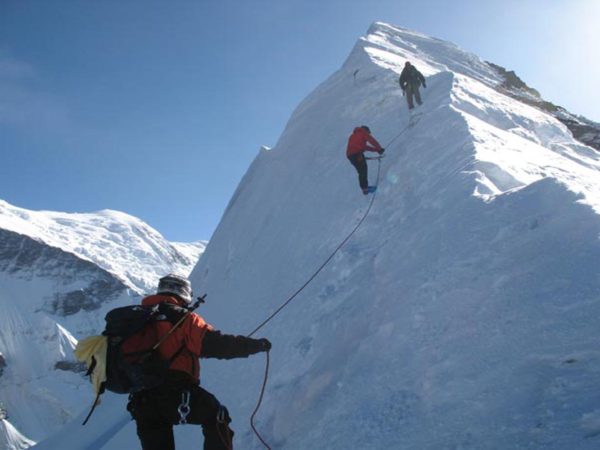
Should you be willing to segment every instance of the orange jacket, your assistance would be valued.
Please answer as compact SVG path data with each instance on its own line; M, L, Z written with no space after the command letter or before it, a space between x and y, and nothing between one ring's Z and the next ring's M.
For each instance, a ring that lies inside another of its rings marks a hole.
M159 354L165 359L170 359L184 346L183 350L172 362L168 369L187 373L195 382L199 382L200 371L199 358L202 351L202 344L206 332L213 329L211 325L207 324L202 317L195 313L191 313L185 320L158 348ZM157 321L152 326L148 327L141 332L133 336L123 343L123 353L149 349L163 336L169 332L173 325L168 321ZM168 295L153 295L143 298L142 306L151 306L165 302L180 305L176 298Z
M348 157L355 154L362 153L366 151L370 151L377 152L382 148L375 138L372 137L366 130L361 127L356 127L350 137L349 137L346 155ZM370 143L373 147L366 145Z

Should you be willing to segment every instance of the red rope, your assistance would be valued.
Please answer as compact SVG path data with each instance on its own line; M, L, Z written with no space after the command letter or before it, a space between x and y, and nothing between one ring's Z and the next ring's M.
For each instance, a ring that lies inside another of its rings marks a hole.
M354 234L367 217L373 205L377 191L375 191L372 197L368 207L361 219L353 229L339 245L334 250L325 261L299 289L278 308L265 320L248 335L249 338L265 325L293 300L298 294L307 287L310 283L325 267L337 253ZM268 444L262 437L254 425L254 419L262 403L268 379L269 367L269 352L266 353L266 361L265 374L258 402L251 416L251 427L255 434L265 447L266 449L271 450L271 448ZM381 161L382 160L378 159L378 167L376 181L376 187L379 184Z
M338 246L334 250L324 262L311 276L301 287L297 290L279 307L266 319L250 333L248 335L249 338L265 325L283 309L315 279L318 274L322 271L338 252L355 233L367 217L373 205L377 191L375 191L372 197L368 207L363 216L354 228ZM378 186L380 174L381 160L378 158L378 166L376 182L376 186Z
M267 450L271 450L271 448L268 444L262 437L255 426L254 421L256 415L261 406L265 391L268 379L269 367L270 363L269 352L268 350L266 353L266 360L265 373L264 378L259 397L257 404L252 414L250 419L251 427L255 434L265 447Z

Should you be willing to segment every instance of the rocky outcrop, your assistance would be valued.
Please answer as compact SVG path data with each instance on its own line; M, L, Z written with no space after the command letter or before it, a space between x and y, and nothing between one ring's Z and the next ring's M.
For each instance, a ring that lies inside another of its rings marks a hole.
M75 255L37 241L27 236L5 230L0 230L0 270L20 279L30 280L36 277L52 278L57 280L57 287L55 291L50 293L43 306L43 310L51 314L62 316L67 316L75 314L80 311L88 311L98 309L102 304L113 300L129 288L114 275L102 269L92 262L82 259ZM77 288L73 289L74 284Z
M103 275L102 279L91 281L87 287L63 293L54 293L46 303L45 308L46 311L59 316L69 316L77 313L81 311L90 311L99 309L102 304L114 300L122 292L125 290L124 286L115 280Z
M63 283L73 282L81 277L81 271L98 271L98 266L92 262L80 258L59 248L50 246L43 242L38 241L28 236L5 230L0 228L0 270L21 279L29 280L34 277L52 277L59 276Z
M2 376L4 368L6 367L6 361L2 353L0 351L0 377Z
M76 362L70 361L58 361L55 365L56 370L68 371L76 373L82 373L86 372L86 368L85 363Z

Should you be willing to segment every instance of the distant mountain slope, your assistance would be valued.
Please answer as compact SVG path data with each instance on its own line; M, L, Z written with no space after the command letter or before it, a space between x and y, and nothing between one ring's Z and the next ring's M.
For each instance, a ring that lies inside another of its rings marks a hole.
M189 266L194 264L207 242L200 242L192 244L174 244L167 241L155 230L137 218L121 212L108 210L91 213L80 214L45 211L31 211L15 207L0 199L0 229L12 231L75 255L80 259L90 261L113 274L139 293L146 291L155 284L157 277L169 271L186 271Z
M34 442L21 435L8 421L9 420L0 419L0 443L2 450L19 450L23 449L28 448L34 444Z
M138 301L140 295L154 289L158 277L172 271L187 274L203 252L206 242L171 244L157 232L139 220L125 214L112 211L84 214L30 211L0 201L0 303L3 309L0 318L0 352L5 362L0 378L0 401L9 413L10 424L5 421L8 439L17 443L16 432L36 441L55 431L82 409L82 399L89 397L87 382L81 374L82 367L73 358L72 351L79 337L97 333L102 329L105 313L113 307Z

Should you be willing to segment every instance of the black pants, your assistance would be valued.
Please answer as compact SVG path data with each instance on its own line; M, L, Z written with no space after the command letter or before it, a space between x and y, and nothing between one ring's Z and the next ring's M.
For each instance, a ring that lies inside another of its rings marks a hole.
M366 160L363 153L359 153L352 155L348 156L348 159L358 172L359 182L361 189L366 190L368 187L368 169Z
M413 96L419 106L422 104L419 88L420 84L418 83L408 83L405 89L405 93L407 101L408 106L409 110L414 108Z
M136 422L138 436L141 442L143 450L175 450L173 431L173 426L180 423L181 415L178 411L185 397L185 393L189 391L189 413L186 418L186 422L192 424L198 424L202 426L204 437L204 450L231 450L233 433L228 425L231 420L227 411L212 394L198 386L190 383L168 382L157 388L140 392L132 395L127 408Z

